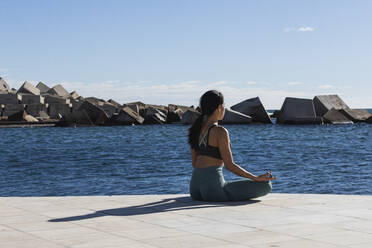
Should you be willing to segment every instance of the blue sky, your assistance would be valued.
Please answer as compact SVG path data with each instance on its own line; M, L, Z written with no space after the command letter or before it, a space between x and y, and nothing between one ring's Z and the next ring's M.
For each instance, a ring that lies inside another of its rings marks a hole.
M95 96L107 99L112 98L122 103L136 100L160 104L174 103L187 105L196 104L201 94L208 89L218 89L224 93L227 105L232 105L247 98L259 96L267 108L280 108L286 96L310 98L318 94L339 94L349 106L356 108L363 107L372 107L372 48L372 1L315 1L234 1L203 0L197 1L161 1L142 0L134 1L59 1L55 0L33 1L1 0L0 5L0 75L13 87L17 88L25 79L34 83L42 81L50 86L60 83L71 91L75 90L83 96Z

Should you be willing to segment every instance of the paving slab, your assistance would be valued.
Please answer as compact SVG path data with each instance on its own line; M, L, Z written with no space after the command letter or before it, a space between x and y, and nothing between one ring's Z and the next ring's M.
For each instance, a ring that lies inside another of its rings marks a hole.
M265 247L372 247L372 196L350 195L294 194L281 194L273 193L261 198L249 201L218 203L194 201L186 194L150 195L81 196L53 197L0 197L0 247L112 247L151 248L174 247L222 248Z

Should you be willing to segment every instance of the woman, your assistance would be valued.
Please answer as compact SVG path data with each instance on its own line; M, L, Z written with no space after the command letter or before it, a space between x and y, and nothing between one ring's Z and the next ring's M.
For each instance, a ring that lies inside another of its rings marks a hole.
M215 201L233 201L246 200L266 195L271 191L271 180L275 179L269 171L261 176L256 176L234 163L232 156L228 131L223 127L218 125L218 121L223 119L225 113L224 100L222 93L212 90L203 94L200 101L201 114L189 130L189 143L191 148L192 166L194 167L190 184L190 194L192 198L196 200ZM248 179L229 182L225 182L222 172L224 164L226 169L237 175Z

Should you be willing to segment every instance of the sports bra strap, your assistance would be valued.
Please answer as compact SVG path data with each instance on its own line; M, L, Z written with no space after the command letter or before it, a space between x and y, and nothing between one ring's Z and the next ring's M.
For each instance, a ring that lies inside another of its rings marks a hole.
M211 125L205 133L204 135L202 134L200 134L201 139L199 143L199 146L203 144L203 145L208 146L209 146L209 133L211 128L217 125L214 124L212 125ZM207 140L205 143L205 138L207 138Z
M207 134L207 144L209 147L209 133L211 129L212 128L217 125L214 124L209 127L206 136Z
M220 152L218 147L210 146L209 143L209 133L212 128L218 125L212 124L205 133L204 135L201 135L202 139L203 137L202 142L201 141L197 150L197 154L207 156L218 159L222 159ZM207 141L205 141L205 137L207 137ZM203 145L200 144L204 143L203 144Z

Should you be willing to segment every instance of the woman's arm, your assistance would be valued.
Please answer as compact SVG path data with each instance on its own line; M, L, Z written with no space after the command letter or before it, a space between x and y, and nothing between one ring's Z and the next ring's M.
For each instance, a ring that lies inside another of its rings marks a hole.
M195 150L196 149L194 149L190 147L191 153L192 162L192 166L195 167L196 162L197 154Z
M234 163L231 150L230 147L230 141L228 132L225 128L221 127L219 127L218 138L218 144L219 150L221 154L222 159L226 167L226 169L239 176L253 180L258 181L267 181L272 180L270 176L272 174L268 173L264 174L265 175L256 176L246 170L238 165L239 164Z

